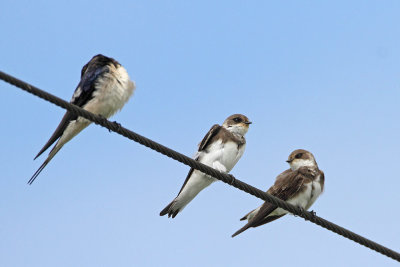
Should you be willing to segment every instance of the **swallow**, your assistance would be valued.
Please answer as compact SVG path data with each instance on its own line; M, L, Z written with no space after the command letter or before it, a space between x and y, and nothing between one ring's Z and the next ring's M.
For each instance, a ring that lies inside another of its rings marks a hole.
M273 186L268 189L267 193L286 201L291 204L299 207L304 210L308 210L324 190L324 173L319 169L313 154L308 151L299 148L291 153L287 161L290 165L290 169L286 170L276 177L276 180ZM233 237L252 227L257 227L275 220L287 214L289 212L266 201L263 205L245 215L245 216L239 220L248 220L247 224L232 235Z
M228 117L221 126L217 124L213 125L198 146L198 150L195 156L195 160L211 167L221 172L227 173L232 170L243 154L245 149L246 143L245 135L247 132L251 123L246 116L239 114L235 114ZM176 198L160 212L160 216L168 215L173 218L184 209L187 204L195 198L197 194L213 182L218 180L197 170L191 168L188 173L185 181Z
M100 54L95 56L82 68L80 81L72 96L70 103L78 106L92 113L108 118L122 108L132 95L135 88L135 83L131 81L125 68L114 59ZM56 142L45 161L33 175L27 183L32 184L37 177L46 166L62 147L91 123L89 120L75 115L67 111L53 134L45 145L39 152L34 159L38 158L41 154L47 150L52 144Z

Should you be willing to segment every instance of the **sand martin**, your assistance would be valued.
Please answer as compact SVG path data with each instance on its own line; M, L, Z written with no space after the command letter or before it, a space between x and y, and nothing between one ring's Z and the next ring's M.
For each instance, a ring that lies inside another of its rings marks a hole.
M291 204L306 210L312 205L322 192L324 188L324 174L319 168L312 153L302 149L298 149L291 153L287 161L290 165L290 169L287 170L278 175L273 186L268 189L267 193L286 201ZM233 237L241 233L251 227L257 227L275 220L287 214L289 212L265 201L263 205L245 215L241 220L248 220L248 223L232 235Z
M195 156L195 160L211 167L221 172L229 173L244 153L246 142L244 137L251 123L246 116L239 114L235 114L228 117L221 126L217 124L213 125L198 146L198 150ZM197 194L217 179L191 168L183 185L177 197L160 212L160 216L168 214L168 217L174 218L178 213L182 211L187 204L195 198Z
M135 83L131 81L127 72L124 67L115 60L100 54L93 57L81 70L81 79L74 93L70 102L86 110L104 117L108 118L121 109L131 96L135 88ZM90 121L75 115L67 111L53 134L48 141L40 151L35 158L37 158L55 142L56 143L50 152L46 160L34 174L28 182L28 184L32 184L34 180L63 146L91 123Z

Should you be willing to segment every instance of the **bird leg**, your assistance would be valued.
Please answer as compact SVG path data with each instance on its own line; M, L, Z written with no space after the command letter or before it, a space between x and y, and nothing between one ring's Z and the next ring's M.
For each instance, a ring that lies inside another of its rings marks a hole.
M300 214L304 214L305 213L305 209L302 207L301 206L297 206L298 211L299 209ZM294 214L295 217L299 217L297 216L302 217L296 214Z
M316 215L317 216L315 211L313 210L309 212L312 217L312 219L315 219Z

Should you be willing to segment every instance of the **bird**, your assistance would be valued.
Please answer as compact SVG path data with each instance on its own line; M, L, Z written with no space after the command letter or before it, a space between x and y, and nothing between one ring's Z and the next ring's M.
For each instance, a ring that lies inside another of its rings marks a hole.
M70 103L78 106L88 111L106 118L110 117L122 108L132 95L135 89L135 84L130 78L125 68L118 62L115 59L99 54L93 57L88 63L84 65L81 71L81 79L71 98ZM75 115L69 111L67 111L56 129L50 138L34 159L36 159L54 143L55 144L49 153L48 157L30 179L27 184L31 185L46 166L63 146L91 123L90 121L82 117Z
M277 176L274 185L269 188L267 192L268 193L298 207L303 210L308 210L324 190L324 172L319 169L316 161L312 153L303 149L297 149L290 154L287 161L291 167ZM248 220L247 224L234 233L232 236L233 237L252 227L257 227L275 220L287 214L287 211L274 205L269 202L265 202L261 206L250 212L240 219L241 221Z
M247 132L251 123L245 115L239 114L235 114L230 116L223 122L222 126L214 124L199 144L197 152L194 159L219 171L224 173L228 173L240 159L244 152L246 144L246 140L244 136ZM188 173L185 181L176 198L160 212L160 216L168 215L173 218L184 209L186 205L194 199L199 192L217 180L212 177L192 168L191 168Z

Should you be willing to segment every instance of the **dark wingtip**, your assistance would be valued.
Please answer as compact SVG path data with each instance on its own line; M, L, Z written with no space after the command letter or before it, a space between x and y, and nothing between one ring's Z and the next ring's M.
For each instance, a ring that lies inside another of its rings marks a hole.
M52 135L47 142L39 152L34 159L35 160L36 159L51 146L54 142L61 137L64 131L69 124L69 123L74 117L74 115L67 111L64 115L61 121ZM54 150L55 146L54 146L52 150Z
M238 235L248 229L249 227L250 226L246 225L244 226L237 231L231 236L232 238Z
M235 233L230 237L233 238L240 233L235 232L237 233Z
M233 238L242 232L235 232L231 237Z
M47 149L51 144L49 146L45 146L48 144L46 144L39 152L34 158L35 161L46 149L47 151Z

